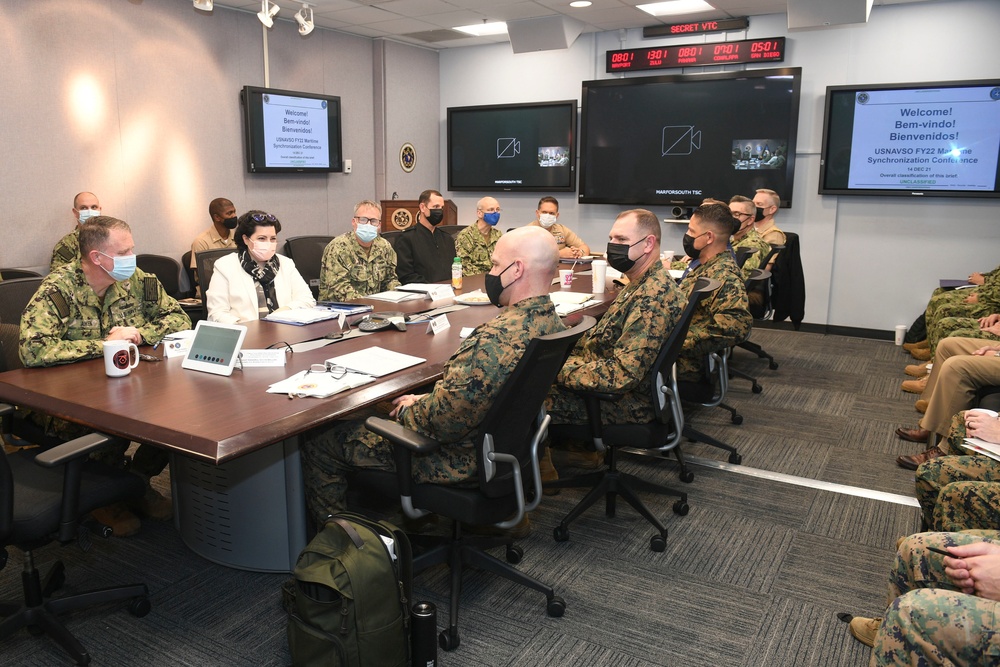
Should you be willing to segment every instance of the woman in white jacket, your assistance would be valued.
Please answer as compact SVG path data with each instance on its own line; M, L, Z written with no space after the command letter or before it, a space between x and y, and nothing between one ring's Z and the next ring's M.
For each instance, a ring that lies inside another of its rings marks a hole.
M281 223L277 218L263 211L251 210L240 217L235 233L237 252L223 257L216 261L207 294L208 319L215 322L234 323L262 318L277 310L314 307L315 302L309 287L297 270L292 259L276 254L277 235L281 230Z

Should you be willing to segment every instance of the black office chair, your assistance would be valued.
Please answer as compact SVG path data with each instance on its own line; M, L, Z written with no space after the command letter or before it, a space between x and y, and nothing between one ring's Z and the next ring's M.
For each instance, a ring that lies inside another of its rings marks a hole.
M217 260L229 254L236 252L236 248L227 248L225 249L215 249L199 252L196 256L197 269L199 280L201 287L201 296L202 306L207 318L207 291L210 285L212 276L214 272L214 265Z
M443 231L447 233L453 237L453 238L457 236L461 231L467 227L467 225L440 225L436 228L440 231Z
M333 240L333 236L298 236L287 239L284 246L284 254L293 260L300 274L310 287L314 298L318 298L319 292L320 276L323 254L328 244Z
M795 330L799 329L804 318L805 290L804 274L801 261L799 236L791 232L785 232L786 240L785 249L776 256L772 270L772 299L773 309L772 320L778 322L788 318L792 323Z
M672 451L680 464L682 481L690 482L694 476L685 466L678 444L681 438L684 420L678 394L674 365L682 349L697 304L721 286L718 281L701 277L693 289L680 319L664 343L651 369L651 401L655 417L653 421L645 423L603 424L601 417L601 401L615 401L621 398L620 394L595 391L576 391L585 400L588 416L588 424L557 424L550 429L553 439L572 439L592 442L597 450L605 452L606 469L592 473L545 483L545 488L590 488L589 492L562 520L554 530L555 541L566 541L569 537L568 525L603 497L607 517L614 517L616 512L616 496L620 496L657 529L657 533L650 538L650 549L661 553L666 547L667 529L636 494L641 491L679 497L672 510L681 517L689 512L686 493L646 481L636 476L617 470L618 450L657 450L662 456Z
M734 250L734 255L737 266L742 269L750 257L756 253L757 253L757 248L751 247L736 247Z
M434 565L447 563L451 571L449 627L438 636L441 647L449 651L459 646L458 615L463 569L467 566L477 567L546 594L548 616L560 617L565 609L565 602L548 586L502 562L483 549L506 544L506 562L516 565L524 554L509 537L487 538L464 536L461 524L510 528L518 524L527 512L536 508L542 496L538 456L550 419L543 411L544 399L575 342L596 323L593 317L584 316L579 324L565 331L531 340L521 359L504 384L474 438L479 476L475 486L440 485L414 482L410 475L411 455L435 452L441 443L405 429L394 421L372 417L366 421L367 428L395 443L396 473L362 471L355 478L364 485L375 487L385 495L399 495L405 515L416 518L432 513L452 519L452 534L414 558L414 572L418 573Z
M151 254L137 254L136 259L136 266L144 272L155 275L167 293L174 298L183 298L180 288L181 265L173 257Z
M381 237L389 242L391 246L395 249L395 245L396 241L404 232L400 230L391 230L393 231L380 232Z
M746 288L748 295L752 293L762 293L766 304L768 297L771 273L763 269L754 269L745 281ZM739 377L752 383L752 393L757 394L761 393L763 389L755 377L730 365L728 371L730 377ZM760 346L749 344L760 349L762 357L770 357ZM747 339L736 344L741 347L749 342L749 334ZM738 421L734 420L737 414L733 411L733 423L742 423L742 418ZM776 369L777 365L771 357L770 362ZM728 352L728 358L732 357L732 348Z
M0 281L0 322L5 322L20 326L21 317L27 305L38 289L43 279L42 277L26 277Z
M54 540L64 544L76 541L85 550L89 549L89 534L80 528L80 519L96 508L143 496L144 484L138 476L89 461L88 453L108 442L108 436L92 433L34 455L39 450L23 450L0 457L0 547L13 546L23 552L23 600L0 600L0 640L26 627L33 634L48 634L80 665L89 664L90 654L61 621L59 615L100 604L131 599L128 609L135 617L145 616L151 609L145 584L117 586L55 598L51 595L61 588L65 580L64 565L57 561L43 580L35 564L33 551ZM0 403L0 415L9 416L13 411L12 406ZM6 564L8 556L6 548L0 548L0 569Z
M198 283L196 276L195 268L191 266L191 257L192 253L189 249L182 256L181 262L182 268L187 279L187 283L189 288L185 293L189 296L193 296L196 292L196 287Z
M748 297L755 294L758 298L752 298L749 309L755 320L766 320L771 318L773 314L772 294L773 290L774 276L768 271L769 280L747 284ZM778 365L773 356L766 352L759 344L746 340L736 346L754 354L759 358L768 359L768 365L771 370L777 370ZM781 245L772 245L771 250L763 259L760 266L766 268L776 254L780 257L780 252L786 248ZM775 259L775 266L777 266L778 259Z
M0 268L0 277L3 280L11 280L21 278L42 277L42 274L27 269L13 268Z

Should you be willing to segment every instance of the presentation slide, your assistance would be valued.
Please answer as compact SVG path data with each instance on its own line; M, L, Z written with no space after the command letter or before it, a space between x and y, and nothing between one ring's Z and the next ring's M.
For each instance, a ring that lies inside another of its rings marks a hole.
M998 151L1000 144L1000 89L993 87L865 91L856 94L849 182L849 188L868 189L915 189L993 191L996 186Z
M329 168L328 103L324 100L269 94L263 94L262 101L266 167Z

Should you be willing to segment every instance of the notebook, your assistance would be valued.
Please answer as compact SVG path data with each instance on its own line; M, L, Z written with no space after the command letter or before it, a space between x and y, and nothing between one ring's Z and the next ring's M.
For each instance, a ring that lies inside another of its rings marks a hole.
M183 368L227 376L231 375L247 331L246 326L235 324L225 324L203 320L197 323L190 349L182 364Z

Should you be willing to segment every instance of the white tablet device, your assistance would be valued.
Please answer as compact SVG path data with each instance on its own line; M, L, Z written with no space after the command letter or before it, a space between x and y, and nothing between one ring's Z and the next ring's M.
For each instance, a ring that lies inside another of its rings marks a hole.
M247 331L245 326L237 324L226 324L201 320L197 324L190 349L182 364L183 368L227 376L231 376Z

